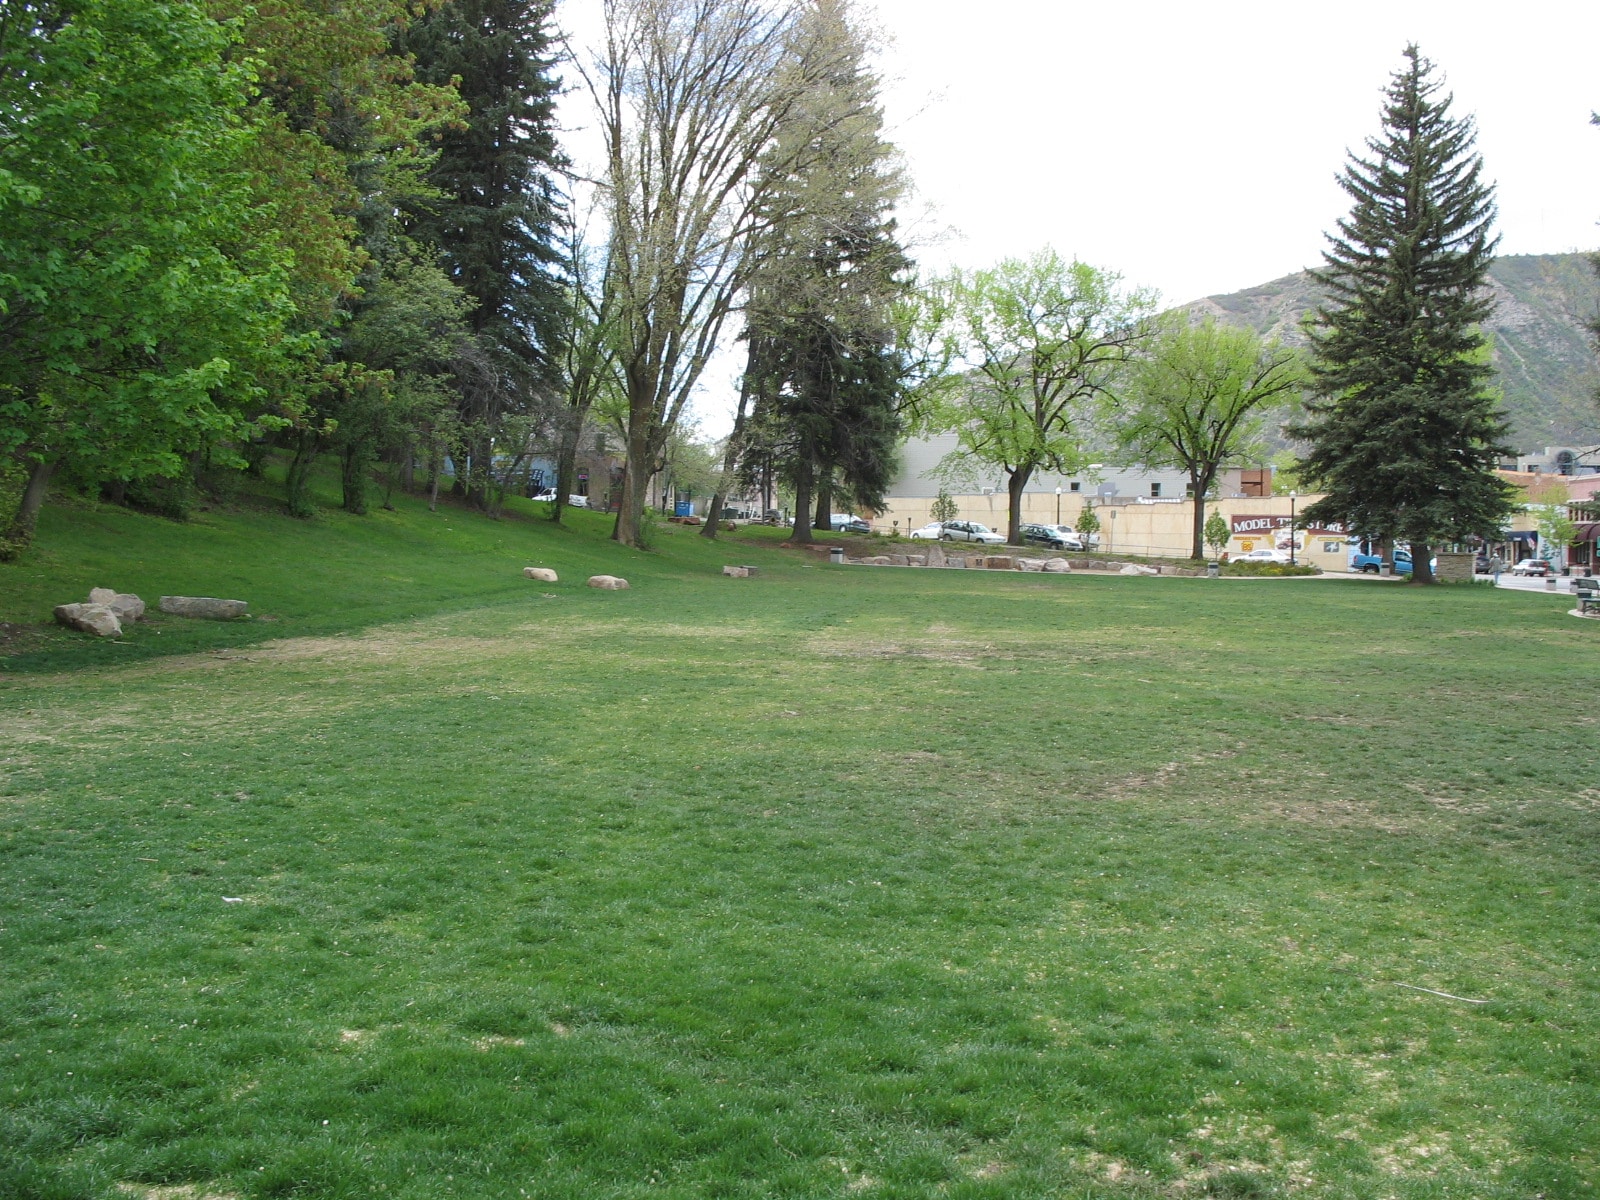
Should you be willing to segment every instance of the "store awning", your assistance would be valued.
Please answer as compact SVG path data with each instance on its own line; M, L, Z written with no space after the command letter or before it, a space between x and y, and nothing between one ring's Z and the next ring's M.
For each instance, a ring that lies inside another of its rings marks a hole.
M1600 522L1578 523L1573 539L1574 542L1593 542L1600 539Z

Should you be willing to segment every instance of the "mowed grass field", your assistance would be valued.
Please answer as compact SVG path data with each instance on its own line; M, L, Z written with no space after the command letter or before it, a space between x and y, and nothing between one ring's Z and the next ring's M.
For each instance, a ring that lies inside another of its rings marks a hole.
M1593 702L1600 628L1565 616L1566 597L1354 581L1153 579L841 568L752 543L715 547L674 528L646 555L606 543L604 517L578 512L570 529L425 511L407 500L397 512L298 524L265 514L208 515L189 527L96 507L49 511L38 554L0 569L0 619L16 623L0 689L0 1195L8 1198L663 1197L1590 1197L1600 1191L1600 717ZM223 626L155 619L115 646L25 626L101 583L126 590L243 596L264 620ZM631 578L622 594L582 587L594 570ZM758 579L721 579L722 562L758 563ZM521 579L527 564L556 566L555 586Z

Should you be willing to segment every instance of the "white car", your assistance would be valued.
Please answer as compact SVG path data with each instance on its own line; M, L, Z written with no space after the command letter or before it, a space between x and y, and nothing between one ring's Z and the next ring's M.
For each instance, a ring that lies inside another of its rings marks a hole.
M1233 558L1233 562L1251 562L1281 564L1286 565L1291 562L1290 552L1273 548L1261 548Z
M1005 537L988 529L986 525L977 522L955 521L943 524L939 537L942 541L968 541L982 544L1005 545Z
M909 532L908 537L912 539L933 540L939 539L943 526L941 522L934 522Z

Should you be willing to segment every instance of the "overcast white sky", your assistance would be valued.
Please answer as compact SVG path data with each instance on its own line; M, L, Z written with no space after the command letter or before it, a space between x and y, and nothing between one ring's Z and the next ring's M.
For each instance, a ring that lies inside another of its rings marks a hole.
M1600 103L1600 1L1532 0L1491 5L1470 0L1351 0L1315 5L1299 0L1226 0L1089 5L1021 0L876 0L868 6L889 43L880 65L891 135L902 149L918 194L904 217L917 257L929 267L984 265L1046 245L1159 290L1168 306L1261 283L1318 263L1325 232L1349 206L1335 179L1350 149L1378 130L1381 93L1410 39L1444 72L1458 113L1475 115L1488 176L1498 184L1502 254L1600 248L1600 128L1588 123ZM601 0L564 0L560 18L576 32L594 27ZM701 414L709 431L723 427L720 381L711 380ZM575 93L562 117L570 127L587 123Z

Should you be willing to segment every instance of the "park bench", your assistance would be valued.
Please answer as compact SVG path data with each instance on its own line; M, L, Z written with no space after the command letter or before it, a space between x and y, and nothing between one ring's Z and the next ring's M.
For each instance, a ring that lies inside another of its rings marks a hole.
M1600 580L1593 577L1580 577L1573 580L1573 592L1578 601L1580 615L1587 615L1592 612L1600 614Z

